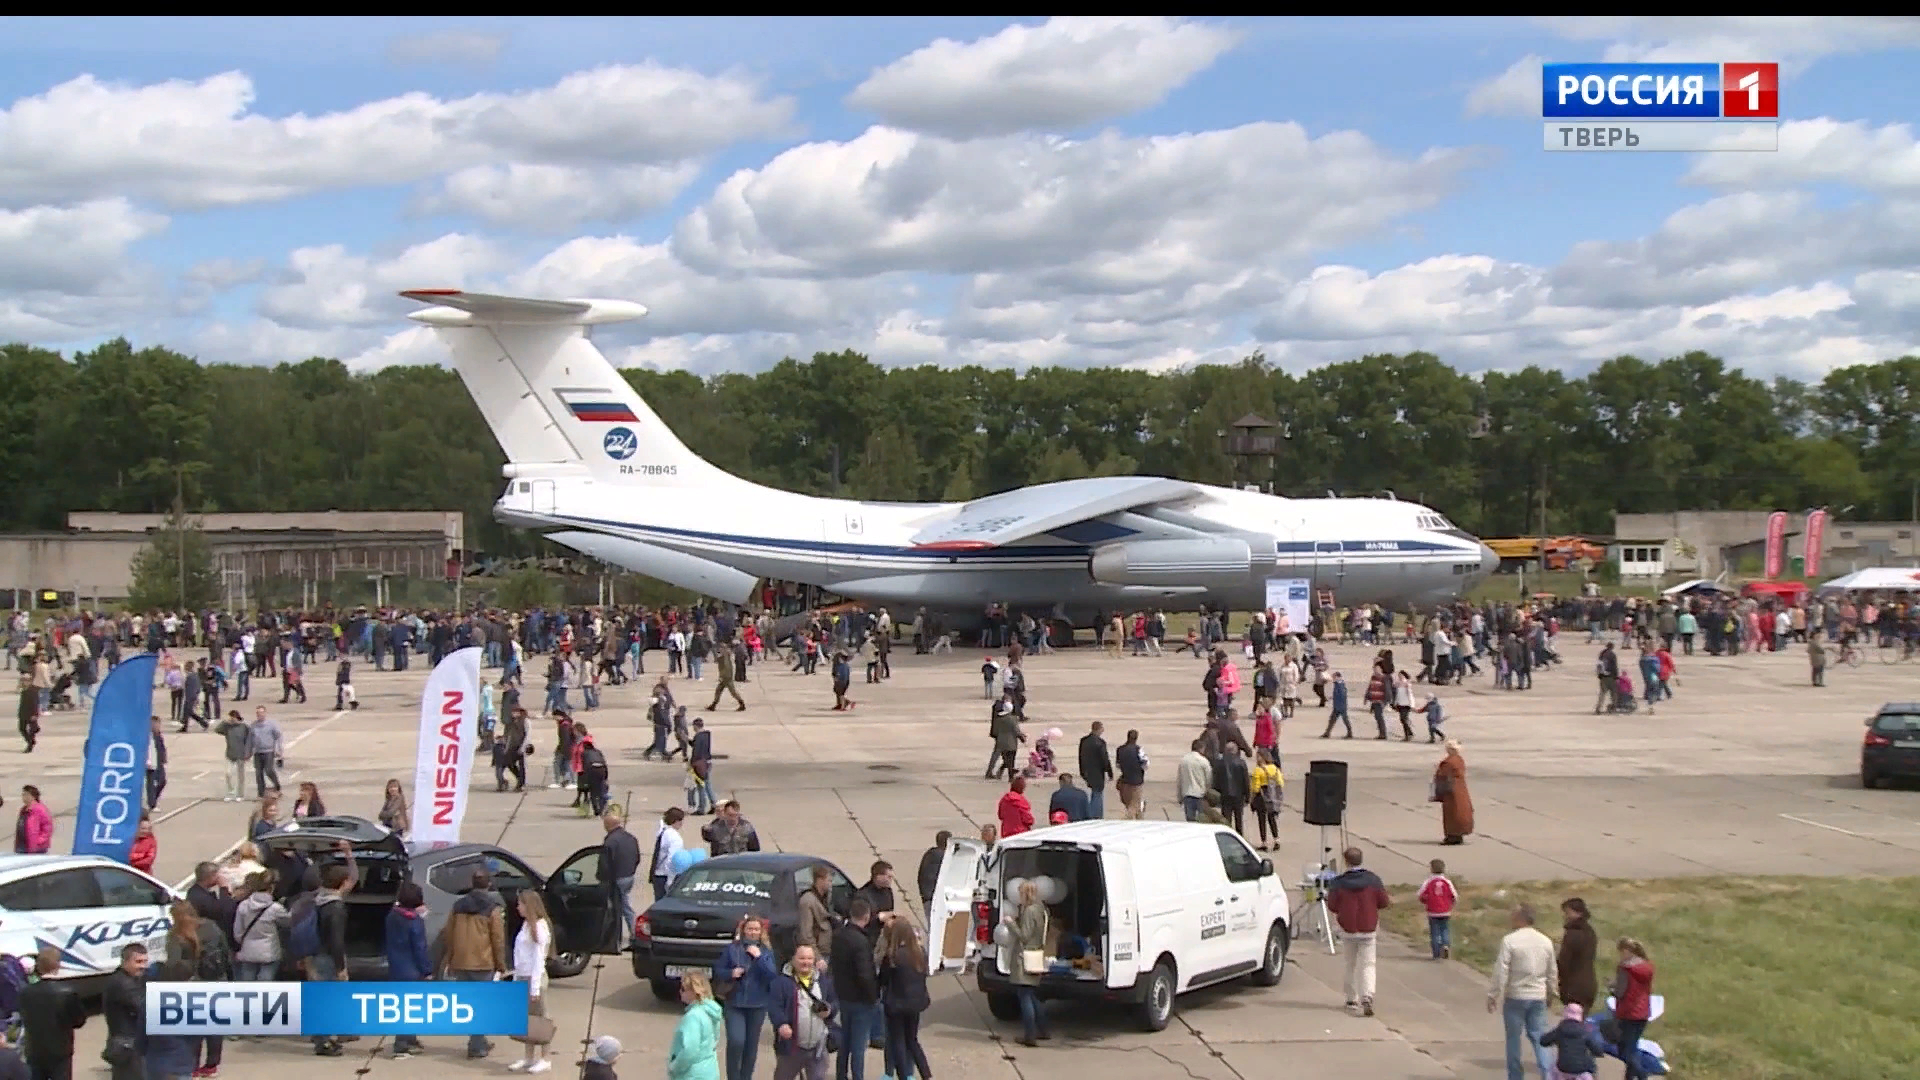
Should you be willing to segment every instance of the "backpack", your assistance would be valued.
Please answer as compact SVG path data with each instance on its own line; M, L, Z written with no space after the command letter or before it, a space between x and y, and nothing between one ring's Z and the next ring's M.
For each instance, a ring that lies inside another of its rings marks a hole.
M296 904L296 911L290 926L288 942L288 955L294 959L304 959L320 955L321 943L317 917L319 905L311 899L305 899Z
M603 753L597 746L589 745L582 749L581 756L581 769L583 773L596 778L603 778L607 772L607 762Z
M11 954L0 953L0 1019L17 1015L20 995L28 982L27 967L22 959Z

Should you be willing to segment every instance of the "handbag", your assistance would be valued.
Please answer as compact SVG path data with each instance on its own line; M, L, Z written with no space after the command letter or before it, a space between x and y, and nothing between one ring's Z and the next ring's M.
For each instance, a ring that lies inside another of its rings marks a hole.
M1048 919L1043 910L1042 938L1043 948L1023 949L1021 953L1021 961L1022 969L1025 974L1037 976L1045 973L1048 967L1047 959L1045 954L1044 943L1048 926Z
M526 1033L522 1035L514 1035L510 1036L514 1041L533 1046L545 1046L552 1042L557 1033L555 1024L551 1019L543 1015L532 1015L533 1010L538 1008L544 1013L542 997L537 996L530 999Z

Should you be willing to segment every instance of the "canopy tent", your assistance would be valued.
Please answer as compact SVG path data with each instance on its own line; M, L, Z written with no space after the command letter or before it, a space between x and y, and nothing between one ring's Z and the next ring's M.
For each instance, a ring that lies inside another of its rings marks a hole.
M1713 580L1696 578L1663 590L1662 596L1671 597L1699 594L1732 594L1734 590Z
M1825 582L1818 589L1821 593L1851 591L1920 591L1920 569L1895 567L1870 567Z

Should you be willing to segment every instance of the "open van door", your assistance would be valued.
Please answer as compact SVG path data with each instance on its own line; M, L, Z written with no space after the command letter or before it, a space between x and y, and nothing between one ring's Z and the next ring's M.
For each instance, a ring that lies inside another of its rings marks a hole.
M987 848L978 839L955 837L950 839L943 857L928 916L929 952L936 957L935 971L962 971L979 950L974 924L974 899L986 867Z
M1135 985L1142 959L1139 955L1141 949L1137 891L1129 853L1110 846L1102 852L1101 862L1106 898L1106 938L1105 947L1106 985L1111 988L1130 988Z
M550 973L563 977L576 975L586 967L593 955L619 953L620 909L614 883L600 880L599 873L602 845L580 849L568 857L546 881L542 889L554 933Z

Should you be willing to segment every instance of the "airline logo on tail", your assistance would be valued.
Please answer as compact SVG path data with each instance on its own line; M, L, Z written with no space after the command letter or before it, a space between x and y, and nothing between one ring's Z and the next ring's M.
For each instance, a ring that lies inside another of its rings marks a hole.
M590 423L635 423L640 419L629 406L613 399L612 394L605 390L588 390L574 392L558 391L559 400L577 420Z

